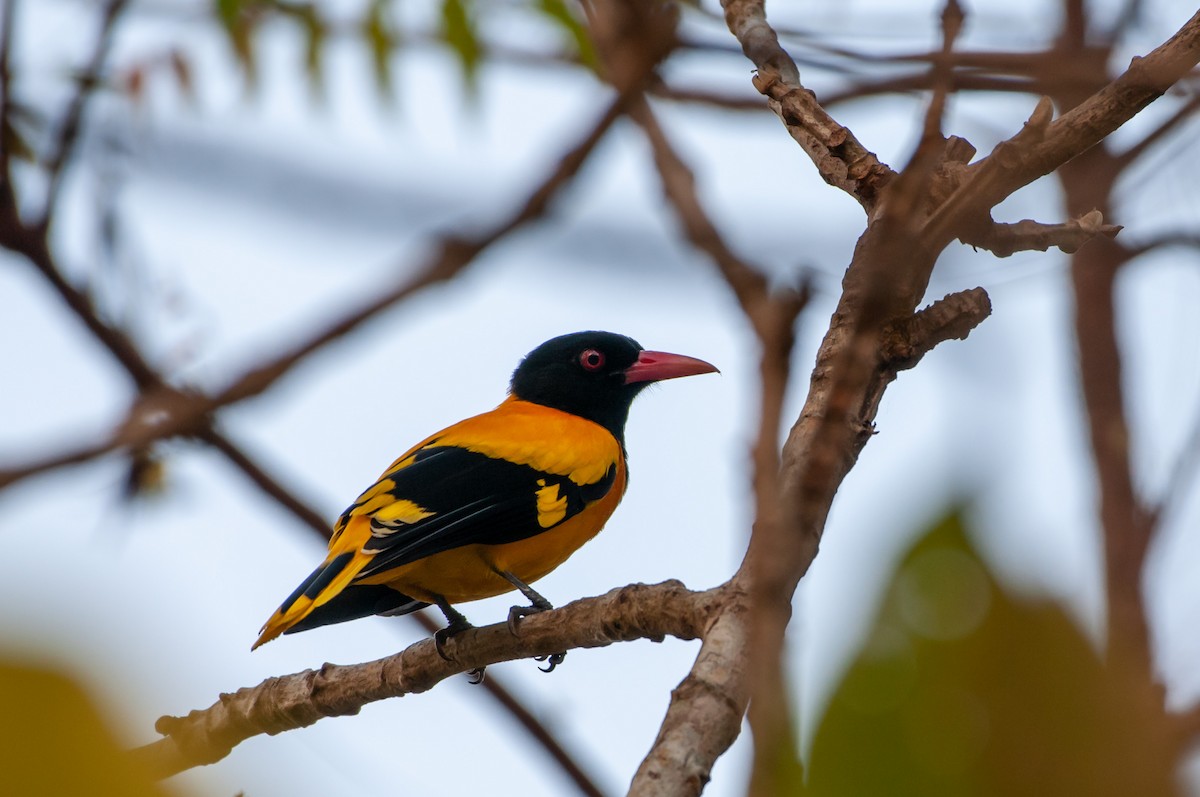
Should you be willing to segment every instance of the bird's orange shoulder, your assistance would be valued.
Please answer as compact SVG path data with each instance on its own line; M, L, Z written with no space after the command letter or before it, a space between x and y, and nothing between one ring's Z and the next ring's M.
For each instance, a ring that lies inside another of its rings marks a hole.
M566 476L579 485L593 484L603 480L612 466L623 467L622 446L608 430L596 423L563 411L510 397L494 409L460 422L433 436L395 463L399 467L419 448L429 446L455 446L493 458L529 466L544 473Z

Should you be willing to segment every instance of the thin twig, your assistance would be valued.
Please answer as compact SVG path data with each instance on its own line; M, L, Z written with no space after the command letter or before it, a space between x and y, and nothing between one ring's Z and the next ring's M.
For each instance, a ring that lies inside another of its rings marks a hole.
M1189 231L1173 231L1145 239L1135 245L1125 244L1126 251L1130 259L1138 257L1160 249L1178 247L1200 250L1200 234Z
M490 672L479 685L507 711L510 716L533 738L575 784L581 794L591 797L604 797L602 790L548 728ZM424 612L417 612L410 615L431 635L442 627Z
M197 438L217 450L264 493L291 513L295 518L328 541L332 531L329 521L322 514L298 499L294 493L286 488L273 477L257 462L245 453L242 448L231 440L220 430L211 425L197 433Z
M545 215L552 199L575 175L611 127L624 113L630 97L619 94L579 143L569 149L517 210L490 230L468 238L445 237L424 266L418 269L415 276L401 281L369 302L343 315L341 319L280 356L237 377L213 398L217 407L260 394L310 354L353 331L367 321L423 289L452 279L487 248L523 226Z
M112 46L116 22L128 4L128 0L110 0L103 12L100 28L92 55L77 81L77 88L68 105L54 146L46 162L48 185L44 207L33 228L44 229L48 227L71 159L79 142L82 120L88 103L98 87Z
M1196 93L1178 108L1174 113L1138 142L1117 155L1113 156L1116 165L1120 168L1124 168L1139 158L1161 140L1176 129L1184 122L1194 118L1196 110L1200 108L1200 93Z
M732 290L745 313L753 320L755 311L767 296L767 282L762 269L751 265L728 246L700 202L695 189L695 179L691 170L674 149L648 103L642 100L633 104L630 110L631 118L641 127L650 145L664 194L674 208L688 238L694 245L710 257Z
M13 123L12 110L13 99L11 65L11 55L18 0L4 0L3 10L0 16L0 69L0 187L7 194L11 182L10 145L6 138L10 133L15 136L17 132L12 127Z
M1188 494L1189 487L1193 484L1200 469L1200 411L1191 423L1191 430L1184 440L1183 446L1177 457L1158 500L1148 511L1148 520L1152 534L1156 534L1171 518L1172 514Z

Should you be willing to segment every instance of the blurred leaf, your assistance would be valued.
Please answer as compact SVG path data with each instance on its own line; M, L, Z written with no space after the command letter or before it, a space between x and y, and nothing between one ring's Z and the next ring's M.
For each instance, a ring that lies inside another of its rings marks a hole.
M876 795L895 797L1066 795L1164 797L1177 794L1173 775L1179 758L1156 691L1125 672L1104 665L1094 648L1058 605L1018 601L1001 590L971 547L960 516L954 513L928 532L910 551L897 573L872 631L837 691L816 733L809 769L809 789L821 797Z
M751 797L785 795L789 797L799 797L807 794L804 777L804 769L799 757L799 748L794 733L788 732L766 742L756 736L754 740L754 760L747 794ZM780 700L788 700L787 695L781 695Z
M135 64L125 72L123 80L123 92L130 100L133 105L140 105L144 97L146 78L146 67L141 64Z
M216 16L224 30L237 60L243 69L248 87L254 87L257 82L257 66L253 43L254 23L256 16L253 12L254 0L214 0Z
M150 446L138 446L130 451L127 465L125 481L122 497L128 501L139 499L159 497L165 493L167 484L166 465L161 456Z
M442 35L446 42L457 54L464 73L464 79L469 91L473 92L476 87L478 68L482 58L482 47L476 31L475 24L471 14L472 0L442 0Z
M301 24L305 40L305 69L312 89L319 94L323 92L324 84L322 67L324 48L327 37L327 26L321 18L314 4L307 3L294 6L280 6L289 9L290 14Z
M27 109L23 106L10 100L8 108L8 113L4 115L4 122L3 127L0 131L0 148L10 157L16 158L31 163L35 161L35 154L20 129L20 122L22 118L28 116Z
M116 741L94 706L77 684L62 675L31 667L20 666L0 661L0 771L3 775L3 793L25 797L57 797L61 795L87 795L91 797L160 797L168 793L156 786L128 760L128 755Z
M388 0L372 0L365 18L363 30L365 42L371 55L376 87L384 101L390 101L393 96L392 56L397 44L398 39L387 20L386 11L389 5Z
M564 30L574 44L578 55L582 63L593 71L597 71L598 61L596 53L586 27L570 10L564 0L537 0L535 6L540 13L551 20Z
M180 92L185 99L191 102L196 101L195 87L191 63L185 52L178 48L173 48L169 55L170 68Z

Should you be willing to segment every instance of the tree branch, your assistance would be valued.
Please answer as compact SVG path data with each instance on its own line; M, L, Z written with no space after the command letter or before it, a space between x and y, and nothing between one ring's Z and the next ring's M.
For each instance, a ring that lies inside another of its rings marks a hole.
M469 238L444 237L436 247L434 253L412 278L402 280L367 303L343 315L341 319L268 363L254 368L236 378L213 398L218 407L260 394L311 353L355 330L365 322L421 290L452 279L486 249L516 230L546 214L553 198L577 173L614 123L623 115L633 92L627 92L616 97L582 140L565 152L553 170L547 175L513 214L489 230Z
M948 295L904 320L893 324L885 330L881 348L881 361L894 371L906 370L915 366L923 356L939 344L952 339L965 340L971 331L984 321L991 313L990 299L983 289L978 287Z
M389 657L355 665L325 664L319 669L268 679L256 686L221 695L219 702L183 717L161 717L155 727L165 738L133 751L133 755L160 778L191 767L218 761L244 740L259 734L274 734L311 725L323 717L353 715L370 702L424 692L450 676L492 664L574 649L603 647L615 642L645 639L660 641L667 636L693 640L703 634L721 592L691 592L676 580L654 585L637 584L615 589L599 597L584 599L522 620L518 637L511 634L505 622L473 629L453 636L447 645L453 662L439 656L431 639L422 640Z
M588 797L604 797L604 793L547 726L503 685L501 679L490 674L478 684L483 689L506 710L509 715L534 739L577 787L580 793ZM441 625L422 610L408 615L431 635L440 630Z
M12 112L13 98L11 64L11 55L18 0L5 0L0 18L0 193L7 194L11 191L11 149L15 142L8 139L11 134L15 139L16 131L12 126Z
M1103 214L1098 210L1093 210L1076 219L1058 224L1046 224L1027 219L1014 223L993 223L978 235L971 234L961 237L963 243L990 251L998 257L1008 257L1018 251L1046 251L1052 247L1057 248L1065 253L1072 254L1089 241L1098 236L1113 238L1124 228L1119 225L1105 224Z
M657 172L665 195L672 205L688 239L699 249L708 255L732 290L740 305L753 322L754 311L767 297L767 283L762 270L749 264L728 246L699 200L692 171L674 149L649 105L644 99L633 104L630 111L631 118L641 127L651 147Z
M712 620L700 628L701 647L691 671L672 692L667 711L655 741L635 774L627 797L678 797L699 795L709 780L713 764L736 740L749 698L747 663L748 596L736 587L727 586L720 589L709 616Z
M1132 259L1162 248L1181 247L1200 250L1200 234L1184 231L1174 231L1159 235L1132 246L1126 245L1125 250L1129 258Z
M1176 34L1144 57L1135 57L1124 73L1058 119L1051 122L1053 110L1048 100L1044 99L1020 133L999 145L989 156L965 168L959 187L926 222L922 244L937 252L955 238L982 220L990 209L1019 188L1052 171L1105 138L1156 99L1200 62L1200 12L1196 13Z
M1197 412L1196 417L1192 420L1190 430L1170 472L1165 486L1157 501L1148 510L1148 520L1152 534L1157 533L1171 516L1172 512L1187 495L1188 488L1194 481L1197 473L1200 469L1200 412Z
M797 317L809 300L808 288L769 294L762 271L748 264L727 246L697 196L694 175L675 151L647 103L631 107L631 115L646 134L664 191L692 244L712 258L760 340L761 412L754 452L755 534L786 535L779 522L779 431ZM757 620L765 603L752 596L748 630L744 611L720 620L728 626L727 635L750 636L746 648L715 652L704 645L691 671L674 695L658 735L636 774L630 792L639 795L670 795L700 793L716 760L737 737L751 690L761 695L782 694L781 648L763 648L755 643ZM754 700L749 717L756 737L783 738L776 730L791 727L791 713L786 703L778 700ZM711 700L716 683L724 695L737 695L736 699ZM773 754L795 749L785 742L768 748ZM754 771L776 771L774 759ZM711 669L714 659L721 662L715 674ZM761 673L745 682L751 672Z
M777 36L766 20L763 0L721 0L727 25L758 70L753 82L756 88L769 99L769 105L784 123L787 130L813 161L823 179L829 184L846 192L858 200L868 212L872 210L884 186L895 173L861 144L848 129L837 123L817 101L813 93L802 86L795 63L780 45Z

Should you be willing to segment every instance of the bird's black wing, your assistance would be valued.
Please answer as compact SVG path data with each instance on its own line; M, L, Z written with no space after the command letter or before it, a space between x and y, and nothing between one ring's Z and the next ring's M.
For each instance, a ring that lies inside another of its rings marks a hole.
M615 464L595 483L580 485L563 475L548 473L526 465L453 446L433 445L420 449L387 474L343 514L336 527L341 531L356 514L370 516L370 536L361 550L376 554L357 576L356 581L449 549L471 544L502 544L528 538L553 528L608 493L617 477Z

